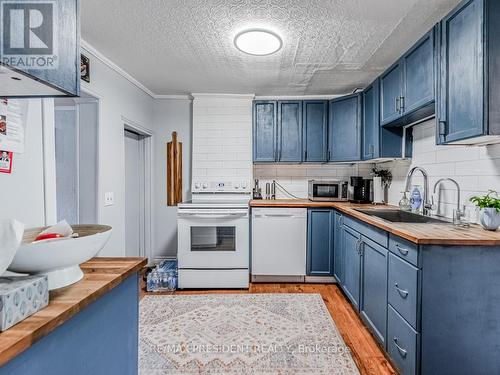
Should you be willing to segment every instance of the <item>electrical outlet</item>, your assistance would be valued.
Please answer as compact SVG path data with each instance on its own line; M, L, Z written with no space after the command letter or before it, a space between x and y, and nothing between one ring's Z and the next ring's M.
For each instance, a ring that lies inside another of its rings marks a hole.
M105 193L104 206L110 206L114 205L114 192L107 192Z

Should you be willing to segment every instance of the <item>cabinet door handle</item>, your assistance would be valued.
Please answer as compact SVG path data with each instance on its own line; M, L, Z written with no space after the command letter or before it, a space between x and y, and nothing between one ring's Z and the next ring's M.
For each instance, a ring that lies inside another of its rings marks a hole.
M400 109L399 104L400 98L398 97L396 98L395 99L395 112L400 113Z
M407 290L404 290L400 288L399 287L398 283L396 281L395 286L395 287L398 292L403 299L406 299L409 293Z
M441 120L440 122L439 120L439 135L441 136L445 136L446 134L446 122Z
M328 150L327 160L330 161L331 159L331 152L332 151Z
M400 113L402 113L404 111L405 107L405 99L402 95L400 98Z
M395 336L393 339L394 343L398 350L400 354L403 358L406 358L407 356L407 351L398 344L398 340Z
M396 247L401 254L405 256L408 255L409 251L408 249L404 248L397 244L396 243Z

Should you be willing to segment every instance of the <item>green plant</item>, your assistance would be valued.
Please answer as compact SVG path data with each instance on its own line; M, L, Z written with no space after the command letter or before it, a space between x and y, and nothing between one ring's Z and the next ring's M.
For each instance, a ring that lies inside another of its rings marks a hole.
M379 169L375 166L372 170L371 175L377 177L381 177L382 181L382 183L385 187L389 187L391 185L393 176L392 175L391 171L387 169Z
M482 209L485 208L495 208L497 212L500 212L500 199L497 192L493 190L489 190L487 194L483 196L474 196L470 198L470 201L480 208Z

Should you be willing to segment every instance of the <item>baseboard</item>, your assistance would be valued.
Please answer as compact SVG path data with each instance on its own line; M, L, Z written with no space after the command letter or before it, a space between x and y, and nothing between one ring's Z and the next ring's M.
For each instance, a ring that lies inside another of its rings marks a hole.
M334 277L330 276L305 276L305 283L317 283L326 284L333 283L337 283L336 279Z

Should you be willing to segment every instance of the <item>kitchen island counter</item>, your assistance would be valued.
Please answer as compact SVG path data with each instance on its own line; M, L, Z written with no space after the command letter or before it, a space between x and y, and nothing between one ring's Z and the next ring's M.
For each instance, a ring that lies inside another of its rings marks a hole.
M146 258L94 258L80 266L85 274L82 280L70 286L50 292L49 305L35 314L0 334L0 374L14 373L33 374L43 373L48 365L53 366L50 373L57 374L67 365L80 370L72 371L73 375L79 374L82 371L94 369L92 363L82 367L76 365L71 355L73 349L76 358L89 363L91 352L86 352L86 347L97 347L103 354L112 348L104 348L105 342L99 342L99 337L108 330L121 328L121 324L128 324L127 320L132 321L131 331L121 339L133 340L137 338L137 320L134 324L132 319L137 319L138 293L137 273L146 265ZM53 344L60 344L58 357L49 358L55 354ZM122 309L122 315L117 317L113 308ZM84 342L93 335L97 341L90 343ZM113 322L114 326L104 327L98 326ZM73 344L82 346L80 347L68 348ZM123 349L118 343L117 348ZM87 332L90 328L94 332ZM51 361L53 364L44 364Z

